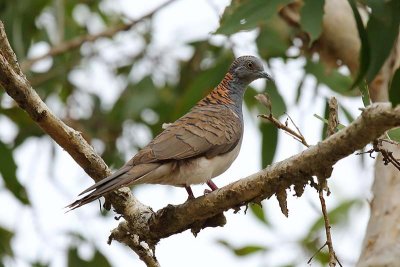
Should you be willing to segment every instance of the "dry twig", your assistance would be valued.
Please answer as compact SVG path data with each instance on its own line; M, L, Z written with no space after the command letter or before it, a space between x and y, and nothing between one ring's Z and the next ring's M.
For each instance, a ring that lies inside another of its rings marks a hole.
M330 193L329 189L327 185L327 178L331 175L318 175L318 192L321 205L322 214L324 219L326 236L327 239L323 246L311 257L308 263L310 263L313 258L323 247L328 246L329 255L330 255L329 265L332 267L336 266L336 262L341 266L342 266L336 256L334 249L330 230L331 228L327 211L326 206L325 200L323 194L324 189L326 189L328 196ZM303 135L300 130L289 115L286 113L292 124L296 127L297 132L289 128L286 123L284 124L280 122L280 121L273 117L271 110L271 103L268 97L264 95L260 94L255 97L259 102L266 106L269 111L269 115L260 115L258 116L269 121L275 125L278 128L283 130L290 135L307 147L310 147L306 141ZM332 97L329 101L329 115L327 131L327 138L335 133L339 124L338 117L338 107L336 98ZM331 173L331 170L328 172Z
M297 126L293 121L291 117L286 113L285 113L295 127L297 131L297 132L288 127L288 125L282 123L277 119L274 117L271 111L271 103L269 99L266 95L262 94L258 94L258 95L254 97L261 103L265 106L266 106L269 111L269 115L261 114L257 116L264 119L265 119L269 121L275 125L278 128L283 130L288 134L301 143L307 147L309 147L309 145L306 141L304 137Z
M368 153L371 158L376 158L372 156L372 153L376 152L377 153L381 153L383 159L384 165L388 165L389 163L391 164L400 171L400 160L396 158L393 156L393 152L383 146L384 142L392 145L399 146L400 146L400 144L392 140L385 139L381 138L377 139L373 142L373 148L367 151L357 153L357 155Z
M323 194L324 189L328 190L327 191L327 195L331 194L327 185L327 179L328 177L324 177L318 176L319 186L318 190L322 213L323 213L325 228L326 237L327 239L325 244L328 246L329 256L330 256L329 261L329 267L335 267L337 262L341 266L342 266L339 260L337 260L336 254L334 250L333 245L331 234L331 226L329 220L328 214L325 201ZM327 137L333 135L336 131L338 124L339 126L338 115L338 106L336 98L332 97L329 101L328 105L329 107L329 114L327 132Z

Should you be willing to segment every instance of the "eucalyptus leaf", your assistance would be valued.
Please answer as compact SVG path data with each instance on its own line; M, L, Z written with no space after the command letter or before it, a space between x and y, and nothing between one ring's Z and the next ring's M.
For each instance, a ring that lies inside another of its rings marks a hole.
M369 83L374 79L389 55L398 35L400 18L400 0L395 0L385 1L367 0L366 2L371 9L371 13L369 19L366 29L369 43L370 53L370 64L366 76L367 83Z
M274 14L278 12L280 8L290 2L290 0L271 0L267 1L261 0L233 0L229 6L225 9L220 22L220 27L217 29L216 34L221 34L230 35L240 31L246 30L250 30L262 24L266 24L264 22Z
M85 260L81 258L78 252L77 248L73 247L69 249L68 254L68 267L84 266L87 267L110 267L111 265L108 261L106 257L99 251L96 249L93 257L89 260Z
M20 183L17 178L16 174L17 166L15 162L12 154L13 150L8 146L4 143L0 141L0 150L1 160L0 169L0 173L3 179L5 185L16 198L22 203L26 205L31 205L25 189Z
M258 204L254 203L250 203L249 205L250 211L251 209L252 214L254 214L257 219L264 224L269 226L270 224L270 223L267 219L265 212L262 206Z
M398 68L392 78L389 91L389 101L392 103L393 107L399 104L400 104L400 68Z
M352 9L354 17L355 18L359 36L361 41L361 46L359 58L359 70L357 76L354 81L352 85L351 84L350 89L357 87L364 78L366 73L367 73L370 63L370 46L368 38L368 35L365 28L359 12L357 8L357 5L355 0L348 0Z
M301 28L305 31L310 34L310 44L319 37L322 31L322 20L324 13L324 8L325 0L304 0L304 4L300 12L300 18L301 16L300 22Z

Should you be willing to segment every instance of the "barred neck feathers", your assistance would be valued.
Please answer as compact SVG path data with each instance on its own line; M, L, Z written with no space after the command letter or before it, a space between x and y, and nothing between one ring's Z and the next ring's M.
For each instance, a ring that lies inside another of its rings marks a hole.
M245 86L237 85L235 83L236 80L231 73L228 72L220 83L205 97L198 103L198 106L215 105L236 106L241 105L242 100L245 88Z

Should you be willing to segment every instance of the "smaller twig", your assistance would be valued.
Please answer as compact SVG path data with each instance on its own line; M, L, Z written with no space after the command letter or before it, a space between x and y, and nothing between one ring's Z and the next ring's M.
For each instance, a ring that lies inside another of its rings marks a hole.
M259 94L255 96L255 98L268 109L269 113L268 115L262 114L258 115L258 117L268 120L278 128L283 130L289 135L307 147L311 146L306 142L305 137L304 137L299 129L290 116L286 113L285 113L295 127L297 131L297 132L288 127L287 122L286 120L285 124L284 124L274 117L272 113L272 107L271 102L268 96L264 94Z
M374 158L372 155L372 153L376 152L381 154L383 158L384 165L388 165L390 163L396 168L400 171L400 160L395 158L393 155L393 152L388 150L388 149L383 147L383 142L398 146L400 145L399 143L392 140L385 139L381 138L377 139L373 142L373 148L365 152L360 152L355 154L358 155L368 153L369 153L370 157Z
M269 115L260 114L258 117L265 119L269 121L275 125L278 128L283 130L288 134L301 143L307 147L309 147L309 145L306 141L303 135L296 132L284 124L282 123L271 114Z
M298 133L301 137L301 140L303 144L307 147L309 147L309 145L306 141L304 136L301 132L299 128L288 113L285 112L286 116L287 115L291 122L294 126L296 129Z
M328 197L330 193L329 188L327 184L327 180L328 176L321 176L323 175L317 177L319 183L318 190L320 202L324 220L326 237L326 244L328 247L329 256L330 256L329 262L329 266L332 267L336 266L336 262L341 266L340 262L337 259L334 249L330 230L331 228L325 201L323 194L324 189L326 189ZM327 137L333 135L336 131L338 124L339 126L338 115L338 106L336 98L332 97L329 101L328 105L329 107L329 114L327 131L326 133Z
M327 239L325 244L329 247L328 248L330 258L329 262L329 266L333 267L336 266L336 261L341 267L341 264L337 261L336 260L337 258L334 250L330 231L331 227L329 221L325 200L323 194L323 190L319 190L319 197L321 205L321 209L323 214L326 235Z

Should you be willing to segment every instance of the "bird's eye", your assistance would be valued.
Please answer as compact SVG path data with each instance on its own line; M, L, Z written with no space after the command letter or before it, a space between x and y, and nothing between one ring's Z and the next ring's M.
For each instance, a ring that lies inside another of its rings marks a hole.
M252 62L248 62L247 65L248 68L251 69L253 68L253 63Z

